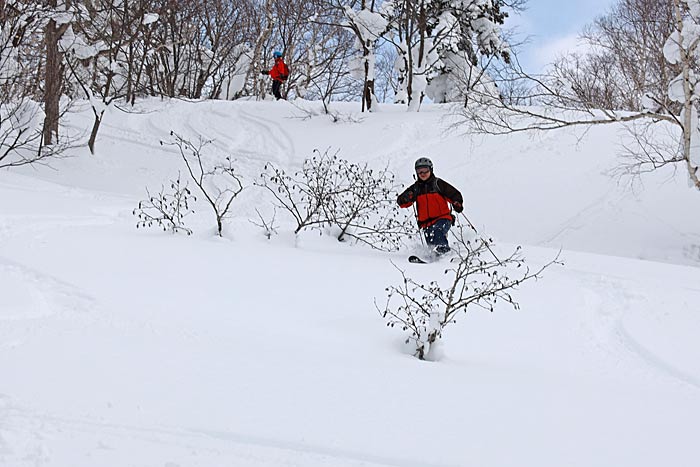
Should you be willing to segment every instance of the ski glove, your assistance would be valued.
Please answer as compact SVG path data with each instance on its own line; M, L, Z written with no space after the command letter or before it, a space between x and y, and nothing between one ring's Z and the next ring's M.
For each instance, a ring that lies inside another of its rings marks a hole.
M457 213L461 213L463 211L463 207L462 203L456 201L452 203L452 205L454 209Z
M260 71L261 75L268 75L269 73L269 71L262 70Z
M399 196L397 200L399 204L403 205L404 204L415 201L415 194L413 191L409 191Z

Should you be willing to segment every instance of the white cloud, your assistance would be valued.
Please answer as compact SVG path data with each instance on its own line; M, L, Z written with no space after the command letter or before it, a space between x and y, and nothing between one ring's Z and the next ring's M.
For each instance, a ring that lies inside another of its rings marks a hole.
M549 64L553 62L558 57L573 52L584 52L591 47L579 39L579 33L575 32L564 36L549 38L545 41L541 43L533 43L531 49L531 61L536 68L543 69Z

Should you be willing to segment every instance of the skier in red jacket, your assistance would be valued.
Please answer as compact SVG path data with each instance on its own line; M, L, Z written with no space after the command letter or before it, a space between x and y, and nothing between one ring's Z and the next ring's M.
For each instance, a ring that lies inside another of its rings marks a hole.
M289 75L289 69L282 59L282 53L279 51L274 51L273 55L275 62L274 66L269 70L261 70L261 74L270 76L272 80L272 91L276 99L278 100L282 98L280 90L281 86L287 79Z
M418 226L423 232L427 242L434 250L437 255L441 255L450 251L447 235L450 228L454 221L451 211L450 206L459 214L463 209L463 198L460 192L448 183L434 175L432 160L421 156L415 163L417 181L398 196L397 201L400 207L407 208L416 203Z

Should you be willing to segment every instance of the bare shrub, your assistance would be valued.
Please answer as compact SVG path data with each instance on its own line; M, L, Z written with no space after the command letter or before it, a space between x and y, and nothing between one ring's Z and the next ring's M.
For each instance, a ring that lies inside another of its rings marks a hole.
M461 230L457 237L456 256L452 258L445 273L447 280L441 281L435 280L425 284L409 277L404 270L397 267L402 277L400 284L387 287L387 300L383 309L376 306L389 327L399 326L403 331L409 333L405 343L411 344L416 357L422 360L428 358L432 346L442 337L443 331L448 325L455 323L458 313L478 308L484 309L492 312L498 302L510 303L516 309L520 308L512 293L521 284L530 279L539 278L544 270L552 264L558 263L558 257L533 272L527 265L518 246L510 255L499 260L491 251L492 239L477 238L473 241L466 240Z
M192 235L192 230L184 226L184 217L195 212L190 207L191 201L197 201L188 188L186 183L182 185L179 173L177 179L171 182L168 193L163 186L157 195L151 195L147 188L148 199L139 202L138 208L134 209L133 214L139 219L136 225L137 228L159 226L165 231L169 231L173 233L184 232L188 235Z
M361 164L350 163L346 160L334 158L335 169L340 173L340 183L334 194L324 206L326 216L330 223L339 229L338 240L343 241L348 237L377 249L391 251L398 250L407 234L415 233L414 224L410 218L399 212L399 207L396 202L397 186L394 175L386 168L375 170L369 167L367 163Z
M254 225L263 229L265 237L269 240L274 235L278 235L277 227L275 223L276 219L276 208L273 212L272 216L269 220L263 216L256 207L256 212L260 221L260 222L255 221L251 220L250 222Z
M277 167L271 163L267 163L257 185L266 189L272 194L276 201L276 206L289 213L296 223L295 234L306 228L322 225L326 223L323 213L323 203L330 199L333 185L328 173L326 164L318 158L304 160L302 169L291 176L287 174L285 170Z
M377 249L390 251L398 249L403 238L414 233L415 229L407 216L399 214L395 201L397 186L389 169L374 170L366 164L355 164L328 152L315 151L316 155L305 160L300 170L291 175L270 163L266 164L258 185L265 188L273 195L277 206L290 214L295 222L295 234L309 228L334 228L339 241L352 239Z
M172 141L168 142L160 141L161 145L177 147L186 166L187 172L206 202L211 208L215 216L217 229L217 235L222 236L223 221L231 215L231 208L233 201L243 190L242 178L234 172L233 162L230 157L226 157L224 163L205 164L202 151L205 146L211 143L211 141L200 138L196 145L171 130Z

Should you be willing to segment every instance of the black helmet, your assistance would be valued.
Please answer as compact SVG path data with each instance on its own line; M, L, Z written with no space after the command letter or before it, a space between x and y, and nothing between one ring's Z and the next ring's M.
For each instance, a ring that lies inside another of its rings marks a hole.
M426 168L430 169L431 173L433 170L433 164L431 160L425 157L420 157L422 158L417 159L415 163L415 170L417 170L420 168Z

